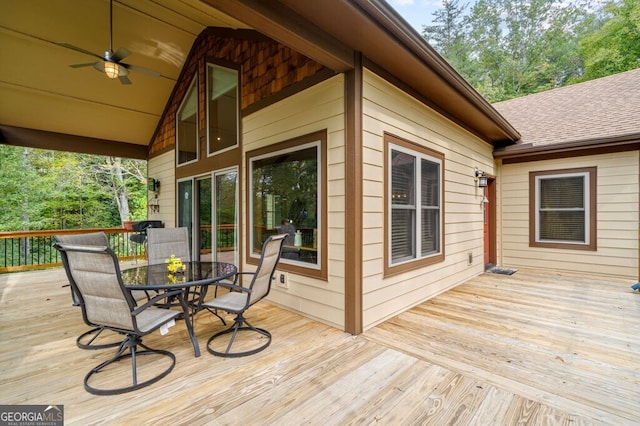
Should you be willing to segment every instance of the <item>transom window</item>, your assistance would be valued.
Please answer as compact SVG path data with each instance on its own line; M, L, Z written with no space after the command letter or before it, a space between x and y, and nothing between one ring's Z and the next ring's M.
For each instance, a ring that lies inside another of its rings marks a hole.
M442 178L444 155L404 141L390 135L386 135L387 143L387 240L387 273L399 272L443 260L442 223L443 219L442 204L443 185Z
M533 228L531 245L536 246L595 249L595 185L596 171L594 167L588 169L541 172L531 172L530 177L534 199L532 205L534 230Z
M194 77L177 112L176 123L176 146L177 158L176 160L178 165L185 164L197 160L198 134L198 120L197 77Z
M227 149L238 145L238 118L239 114L238 91L238 70L212 64L207 64L207 115L208 127L208 152L210 155Z

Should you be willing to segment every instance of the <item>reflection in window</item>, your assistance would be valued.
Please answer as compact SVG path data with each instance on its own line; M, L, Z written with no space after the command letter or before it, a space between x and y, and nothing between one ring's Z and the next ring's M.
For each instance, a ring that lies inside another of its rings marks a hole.
M252 231L252 251L259 254L263 243L269 235L284 233L288 234L281 258L297 262L318 265L318 236L319 212L318 205L320 189L318 177L319 153L319 143L315 142L293 150L280 151L256 158L251 161L251 186L252 202L251 207Z
M177 163L181 164L196 160L197 156L198 137L197 124L197 79L194 78L177 112L176 137Z
M207 64L207 86L208 98L207 96L209 154L237 145L238 141L238 71L216 65Z

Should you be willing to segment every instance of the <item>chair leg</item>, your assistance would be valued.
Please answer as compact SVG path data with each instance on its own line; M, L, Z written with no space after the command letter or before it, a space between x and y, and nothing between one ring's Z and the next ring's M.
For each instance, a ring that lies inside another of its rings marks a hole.
M96 327L82 334L76 339L76 343L78 347L82 349L93 350L103 349L107 348L116 347L121 344L121 337L115 342L100 344L92 344L100 335L105 329L104 327ZM83 341L87 338L89 338L88 342L84 343Z
M170 373L173 369L175 365L176 359L174 354L168 351L152 349L145 345L138 336L128 335L125 340L121 342L118 349L112 358L98 365L88 372L84 379L84 387L90 393L98 395L111 395L120 394L136 390L150 385L158 381ZM104 368L113 363L126 358L131 358L132 370L132 385L118 388L111 388L107 389L94 387L88 383L94 374L101 372ZM167 357L171 359L171 365L163 371L151 378L138 384L137 375L137 356L141 355L159 355ZM136 346L141 346L144 350L138 351Z
M224 357L239 357L251 355L260 352L269 346L271 342L271 334L266 330L252 326L240 312L235 319L233 325L229 328L211 336L207 342L207 350L214 355ZM267 338L266 342L258 347L247 351L237 352L230 352L231 348L239 331L249 331L257 333ZM232 335L224 353L213 349L210 345L212 341L221 336L232 332Z

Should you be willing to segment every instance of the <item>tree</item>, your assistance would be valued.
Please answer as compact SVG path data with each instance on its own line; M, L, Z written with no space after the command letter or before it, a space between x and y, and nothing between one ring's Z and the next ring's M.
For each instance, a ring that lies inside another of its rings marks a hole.
M468 16L463 15L467 5L459 7L456 0L445 0L443 9L434 13L434 26L424 27L423 35L467 81L491 102L499 101L564 85L581 73L581 62L577 48L581 29L588 16L586 5L573 0L568 2L557 0L478 0L472 8Z
M460 7L458 0L443 0L443 9L438 10L433 13L435 25L428 26L424 25L422 35L457 71L464 75L470 72L470 63L471 47L468 35L468 22L465 18L465 11L468 6L468 2Z
M0 204L0 231L117 227L130 217L137 219L146 218L146 161L104 157L57 151L50 151L4 145L0 145L0 190L4 195ZM123 212L129 212L128 216L122 216ZM128 206L120 210L119 205Z
M492 102L508 99L564 85L568 79L580 73L580 61L576 50L578 35L577 30L586 17L585 9L571 2L562 2L555 0L479 0L473 8L469 20L471 28L470 36L474 43L475 73L469 77L471 83Z
M589 23L592 30L584 35L579 44L579 53L584 63L584 73L575 81L585 81L634 69L640 67L640 3L636 0L614 0L605 5L602 13L591 18Z

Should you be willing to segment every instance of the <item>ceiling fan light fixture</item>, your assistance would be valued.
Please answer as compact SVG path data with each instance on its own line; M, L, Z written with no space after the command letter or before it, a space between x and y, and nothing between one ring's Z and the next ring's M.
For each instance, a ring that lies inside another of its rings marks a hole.
M113 79L118 78L120 74L120 70L121 68L117 63L113 62L105 62L104 67L104 71L108 78Z

